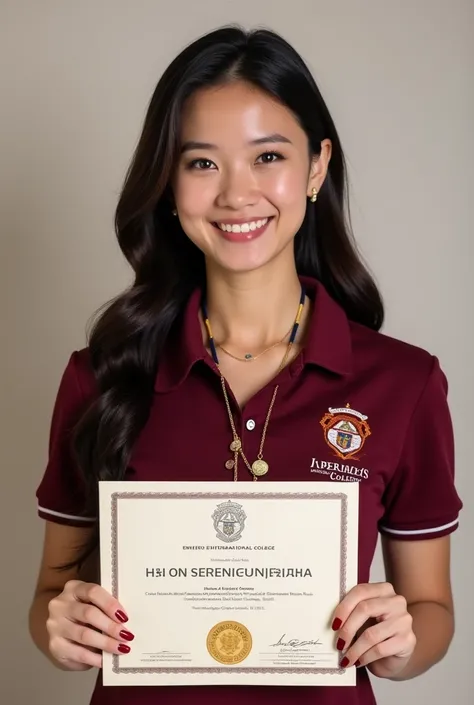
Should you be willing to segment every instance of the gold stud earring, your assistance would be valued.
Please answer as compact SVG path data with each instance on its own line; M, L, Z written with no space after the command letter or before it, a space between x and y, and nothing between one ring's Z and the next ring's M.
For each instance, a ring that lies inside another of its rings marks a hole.
M318 193L316 189L317 188L313 188L312 190L312 194L310 199L312 203L316 202Z

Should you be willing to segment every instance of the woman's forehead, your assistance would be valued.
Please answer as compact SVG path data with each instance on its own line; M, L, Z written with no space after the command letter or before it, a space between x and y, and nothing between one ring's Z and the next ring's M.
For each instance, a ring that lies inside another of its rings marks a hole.
M280 134L290 142L301 132L301 128L289 109L263 91L242 81L198 90L188 100L184 108L181 123L181 142L196 140L219 146L220 138L228 143L229 139L251 145L252 142L269 135Z

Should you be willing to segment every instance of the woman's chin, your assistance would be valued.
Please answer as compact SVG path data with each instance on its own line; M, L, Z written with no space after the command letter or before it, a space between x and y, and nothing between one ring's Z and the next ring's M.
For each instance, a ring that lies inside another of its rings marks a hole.
M259 253L259 256L250 256L241 254L232 256L213 258L211 258L212 268L216 268L231 275L243 274L243 275L269 266L273 259L273 257L268 254Z
M288 258L290 264L293 260L293 238L289 238L284 242L277 242L275 237L267 237L265 235L254 240L239 242L231 242L223 238L218 240L208 240L205 255L209 271L217 269L225 271L231 274L244 274L265 268L274 266L278 261L281 265L283 259Z

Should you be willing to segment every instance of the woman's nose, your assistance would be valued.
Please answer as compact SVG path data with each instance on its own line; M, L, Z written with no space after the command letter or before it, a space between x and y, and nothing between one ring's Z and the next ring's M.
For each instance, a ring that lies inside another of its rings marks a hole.
M255 179L250 173L242 173L240 172L227 175L221 184L221 188L217 200L217 206L231 208L234 210L241 210L258 202L260 195Z

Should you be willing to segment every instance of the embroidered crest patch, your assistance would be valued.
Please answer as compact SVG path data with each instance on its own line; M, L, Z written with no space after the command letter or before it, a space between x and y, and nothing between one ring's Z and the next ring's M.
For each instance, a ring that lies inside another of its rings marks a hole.
M371 433L369 425L367 422L368 417L359 412L352 409L348 405L344 408L329 408L329 412L324 415L320 422L324 430L325 438L326 442L340 458L353 458L362 448L366 439Z

